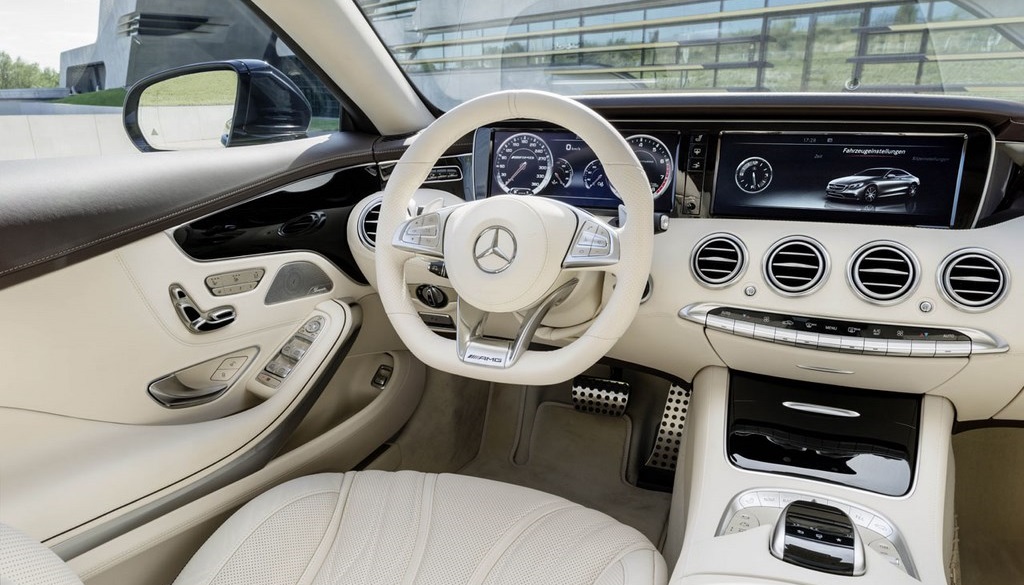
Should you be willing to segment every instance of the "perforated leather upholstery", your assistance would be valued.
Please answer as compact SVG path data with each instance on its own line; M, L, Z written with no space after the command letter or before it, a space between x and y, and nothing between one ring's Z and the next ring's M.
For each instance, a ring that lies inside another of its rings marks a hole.
M13 528L4 524L0 524L0 585L81 585L81 581L77 577L64 562L46 547Z
M502 585L580 584L619 585L660 585L668 581L664 560L651 543L638 532L601 513L534 490L476 478L405 471L393 473L373 471L309 476L280 485L250 502L229 519L196 554L175 581L175 585L273 585L297 584L422 585L459 584Z

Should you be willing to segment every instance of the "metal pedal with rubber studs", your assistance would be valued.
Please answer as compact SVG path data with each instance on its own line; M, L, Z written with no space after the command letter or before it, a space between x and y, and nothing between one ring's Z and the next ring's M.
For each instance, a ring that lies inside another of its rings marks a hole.
M579 376L574 379L572 389L572 399L575 409L580 412L617 417L623 416L629 401L630 383L615 380L585 376Z
M675 470L678 460L691 391L674 384L670 386L658 433L653 450L646 463L646 467L668 470Z

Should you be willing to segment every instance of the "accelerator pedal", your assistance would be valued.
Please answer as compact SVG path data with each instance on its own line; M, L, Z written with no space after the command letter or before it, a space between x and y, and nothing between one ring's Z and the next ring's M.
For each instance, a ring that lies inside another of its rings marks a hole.
M626 382L609 379L586 376L579 376L574 379L572 389L572 399L574 407L577 411L598 415L621 417L625 412L629 400L630 384Z
M653 449L646 463L646 467L670 471L674 471L678 461L686 416L690 398L690 390L674 384L670 386L661 422Z

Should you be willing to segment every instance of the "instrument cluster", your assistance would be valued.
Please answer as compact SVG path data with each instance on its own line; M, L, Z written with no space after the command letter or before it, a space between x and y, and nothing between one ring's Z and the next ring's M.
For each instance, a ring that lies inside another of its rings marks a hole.
M591 148L575 134L563 131L541 130L492 130L490 176L488 194L539 195L557 199L576 206L603 209L615 209L621 201L605 174L603 167ZM669 211L672 205L680 134L671 132L626 134L625 139L636 155L648 179L656 210Z

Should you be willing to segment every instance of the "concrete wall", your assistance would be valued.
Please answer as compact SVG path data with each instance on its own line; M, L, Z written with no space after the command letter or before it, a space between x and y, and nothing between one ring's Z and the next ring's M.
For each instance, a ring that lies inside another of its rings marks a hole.
M67 96L69 92L66 88L62 88L24 89L4 89L0 90L0 100L48 100L59 99Z
M136 0L101 0L96 43L62 52L60 58L60 85L68 88L67 69L72 65L85 65L101 62L105 65L105 89L124 87L126 82L132 45L131 38L117 33L118 22L121 17L134 11L136 7Z
M69 115L0 115L0 160L8 160L130 153L139 152L128 140L119 114L73 114Z

